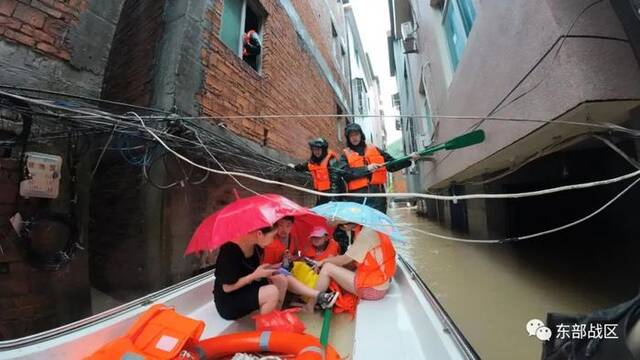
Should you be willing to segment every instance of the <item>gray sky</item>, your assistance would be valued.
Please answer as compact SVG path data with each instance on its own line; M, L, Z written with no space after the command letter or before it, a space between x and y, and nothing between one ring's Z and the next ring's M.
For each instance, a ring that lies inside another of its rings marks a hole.
M350 0L365 50L369 54L375 74L379 77L381 89L381 98L385 115L393 115L397 114L391 103L391 95L397 91L396 88L395 78L390 77L388 58L387 39L387 32L390 26L389 20L387 0ZM395 129L395 119L387 117L385 121L388 139L388 143L395 141L401 137L401 133Z

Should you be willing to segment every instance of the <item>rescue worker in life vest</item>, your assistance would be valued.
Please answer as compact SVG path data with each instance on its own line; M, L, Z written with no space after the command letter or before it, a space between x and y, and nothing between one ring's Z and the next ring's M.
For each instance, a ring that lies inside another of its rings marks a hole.
M288 166L293 168L297 171L308 171L311 175L313 182L313 188L317 191L331 193L336 193L340 192L339 179L335 170L337 163L337 157L336 153L328 149L328 142L323 138L315 138L308 143L311 150L311 156L307 162L298 165L288 164ZM316 206L323 204L336 199L331 197L318 196Z
M396 160L391 155L373 145L366 144L365 134L357 123L351 123L345 127L345 136L348 147L344 149L337 166L339 175L347 185L347 192L354 193L384 193L388 172L394 172L403 169L412 165L412 161L417 160L420 156L415 152L410 155L410 159L396 162L385 167L383 163ZM344 201L363 203L386 214L387 206L387 199L383 197L360 198L354 197L346 197Z
M256 56L260 54L261 50L261 42L260 37L255 30L250 30L243 34L243 59L247 60L251 58L255 59Z

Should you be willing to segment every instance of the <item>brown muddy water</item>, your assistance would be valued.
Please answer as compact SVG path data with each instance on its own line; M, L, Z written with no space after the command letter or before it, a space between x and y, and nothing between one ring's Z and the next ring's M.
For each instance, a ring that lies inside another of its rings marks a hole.
M625 300L626 289L618 289L615 281L596 291L589 291L589 279L585 279L580 270L554 265L554 269L546 269L548 255L543 252L531 255L526 262L511 245L471 244L443 240L406 229L406 225L430 232L456 236L452 231L437 223L416 215L414 209L408 208L389 209L389 215L402 227L407 239L406 243L396 245L399 254L411 263L423 280L435 295L482 359L500 360L527 359L540 359L542 346L538 338L528 336L524 325L531 319L536 318L545 321L547 312L558 312L572 314L585 314L600 308L606 308ZM540 260L536 266L536 261L531 261L531 256Z

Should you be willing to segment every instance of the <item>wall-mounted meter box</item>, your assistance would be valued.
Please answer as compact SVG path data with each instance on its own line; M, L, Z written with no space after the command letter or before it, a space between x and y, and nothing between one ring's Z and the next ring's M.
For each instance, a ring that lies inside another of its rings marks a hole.
M20 184L20 196L27 198L48 198L52 199L58 197L62 163L62 157L55 155L33 152L27 152L25 155L25 179Z

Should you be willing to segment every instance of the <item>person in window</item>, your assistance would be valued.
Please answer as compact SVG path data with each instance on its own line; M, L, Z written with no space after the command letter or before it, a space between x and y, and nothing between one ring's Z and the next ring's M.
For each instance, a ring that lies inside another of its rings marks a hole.
M260 264L261 250L272 242L277 230L271 227L267 227L253 232L243 237L236 242L228 242L221 246L216 263L214 288L213 292L216 308L221 317L227 320L234 320L247 315L254 311L259 310L262 315L281 308L287 290L302 296L313 299L313 304L317 303L324 308L332 307L339 294L323 291L319 291L308 287L293 277L281 274L278 271L280 264Z
M386 193L385 187L388 172L394 172L411 166L413 161L417 160L420 156L415 152L410 155L410 159L399 161L386 166L384 163L396 160L391 155L373 145L367 145L365 135L357 122L346 125L345 134L347 145L343 152L338 163L338 174L347 185L347 191L354 193ZM362 198L354 197L345 197L345 201L363 203L386 214L387 206L387 199L383 197Z
M308 143L311 151L311 155L308 161L304 163L295 165L293 164L287 164L298 172L308 171L311 175L313 182L313 187L317 192L337 193L341 192L340 180L337 176L335 169L338 160L336 153L328 149L328 142L323 138L315 138ZM323 204L335 199L334 197L317 196L316 206Z
M260 37L255 30L248 30L243 36L243 59L254 58L260 54L261 50L261 42Z

